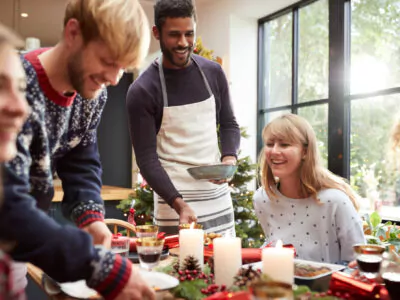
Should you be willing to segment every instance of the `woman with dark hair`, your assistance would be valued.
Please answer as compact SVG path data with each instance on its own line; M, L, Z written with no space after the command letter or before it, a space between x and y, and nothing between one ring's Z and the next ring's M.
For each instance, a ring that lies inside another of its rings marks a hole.
M14 158L17 152L16 145L17 136L25 120L29 109L25 97L25 91L26 87L25 78L25 73L15 48L23 45L22 41L6 28L0 24L0 164L1 164ZM10 280L12 265L10 260L4 251L12 249L13 243L5 243L0 240L0 299L25 299L23 289L19 289L19 284ZM0 210L3 200L1 178L0 175Z

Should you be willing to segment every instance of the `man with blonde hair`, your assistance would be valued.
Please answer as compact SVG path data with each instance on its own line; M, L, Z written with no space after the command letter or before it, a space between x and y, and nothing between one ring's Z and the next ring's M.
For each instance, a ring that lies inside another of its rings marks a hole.
M0 216L0 240L17 242L10 254L14 260L33 263L54 279L61 282L85 279L90 287L94 288L106 299L154 299L154 292L146 285L128 259L110 252L111 233L104 222L104 206L101 197L101 164L98 152L96 132L107 97L105 86L117 84L125 69L137 67L147 53L150 38L148 21L138 0L69 0L66 9L62 39L55 47L35 50L24 55L22 61L27 77L27 100L32 110L17 140L17 157L5 165L4 172L4 201ZM53 177L56 171L61 180L64 193L62 205L63 214L75 222L79 228L59 225L43 211L49 208L54 194Z

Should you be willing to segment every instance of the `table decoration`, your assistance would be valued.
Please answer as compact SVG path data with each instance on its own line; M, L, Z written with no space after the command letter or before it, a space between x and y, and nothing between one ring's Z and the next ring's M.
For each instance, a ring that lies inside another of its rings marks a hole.
M183 265L184 260L189 256L193 256L197 259L199 263L201 268L203 268L204 254L204 232L200 224L191 223L187 230L187 224L181 224L179 232L179 255L180 265Z
M213 243L214 257L214 266L215 280L216 284L221 285L231 286L233 284L234 276L236 275L242 264L241 253L241 238L232 238L222 237L214 239Z
M279 240L274 247L267 247L262 250L262 262L263 266L262 269L263 273L271 277L275 280L281 282L292 284L294 283L294 253L292 249L288 249L283 247L281 239Z
M353 277L352 275L342 272L337 272L332 274L332 276L328 292L333 295L346 299L357 300L371 300L375 299L385 300L389 300L387 291L384 286L374 280L370 280L364 277Z

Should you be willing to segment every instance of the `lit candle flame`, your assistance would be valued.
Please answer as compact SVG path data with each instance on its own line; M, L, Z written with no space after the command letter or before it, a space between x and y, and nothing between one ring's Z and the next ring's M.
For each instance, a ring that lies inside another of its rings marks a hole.
M194 229L195 225L195 223L193 221L190 226L190 229Z
M279 240L276 242L276 246L274 247L278 248L282 248L283 244L281 240Z

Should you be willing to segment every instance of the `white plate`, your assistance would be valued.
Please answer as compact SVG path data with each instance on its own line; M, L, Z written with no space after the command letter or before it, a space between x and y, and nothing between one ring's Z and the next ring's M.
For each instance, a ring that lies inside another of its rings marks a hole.
M143 270L138 271L146 283L157 291L163 291L171 289L175 287L179 284L179 280L176 278L164 273L152 271L151 272Z
M139 270L139 272L143 279L150 287L155 289L157 294L160 294L155 298L159 299L163 299L158 296L162 294L166 291L175 287L179 284L179 280L171 276L164 273L151 271ZM63 283L59 284L60 288L63 292L69 296L79 299L84 299L97 298L98 294L94 289L89 288L84 280L79 280L81 281Z
M85 280L81 280L79 281L73 282L61 283L59 284L62 291L69 296L80 299L88 299L98 297L98 293L94 290L88 287Z
M318 262L315 262L306 260L298 259L294 259L294 263L306 264L309 265L317 267L326 267L330 269L331 271L320 274L316 276L310 277L294 276L294 278L304 280L314 280L331 274L338 271L345 269L345 266L341 265ZM254 269L262 269L262 262L258 262L250 264L244 265L242 266L245 267L253 266Z
M310 265L314 267L326 267L330 269L331 271L320 274L316 276L311 277L293 276L297 279L306 280L314 280L319 278L324 277L338 271L345 269L345 265L332 264L328 263L316 262L298 259L295 259L294 262L299 264L303 264Z

